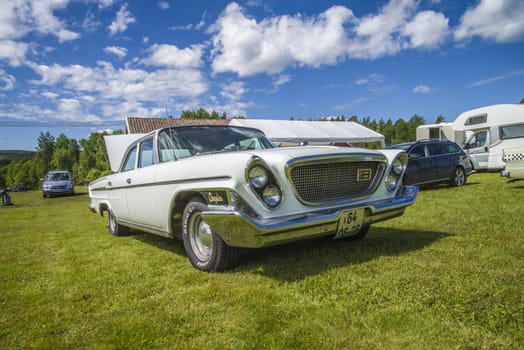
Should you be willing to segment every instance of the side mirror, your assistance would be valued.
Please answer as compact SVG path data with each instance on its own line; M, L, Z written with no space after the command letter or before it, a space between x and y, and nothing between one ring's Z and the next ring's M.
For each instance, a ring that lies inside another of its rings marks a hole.
M422 155L417 153L412 153L414 154L410 154L408 158L408 159L412 159L414 160L422 157Z

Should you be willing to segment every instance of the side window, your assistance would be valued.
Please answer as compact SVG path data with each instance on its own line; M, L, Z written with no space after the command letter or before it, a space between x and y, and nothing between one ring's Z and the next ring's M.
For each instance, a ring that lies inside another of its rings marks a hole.
M487 138L487 131L483 131L475 134L467 143L467 148L470 149L475 148L479 148L485 146Z
M140 144L139 168L145 167L153 164L154 160L153 159L153 140L152 138L150 139L145 141Z
M524 137L524 123L522 124L518 124L500 127L500 138L504 140L507 139L520 138Z
M130 150L126 157L126 159L122 171L126 171L133 170L135 167L136 159L136 155L137 151L136 146L134 148Z
M430 155L434 156L448 153L447 149L445 144L438 143L434 143L428 145Z
M412 150L411 153L412 156L416 156L417 158L421 157L425 157L427 156L426 152L426 148L424 144L423 144L415 146Z

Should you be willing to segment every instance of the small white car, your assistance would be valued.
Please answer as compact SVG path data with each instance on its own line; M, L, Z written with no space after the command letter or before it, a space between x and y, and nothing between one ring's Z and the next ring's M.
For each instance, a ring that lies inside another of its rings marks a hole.
M501 176L508 177L510 182L524 179L524 148L520 148L506 149L503 152L503 160L505 163L505 168L501 172Z
M399 216L414 202L418 193L418 187L401 185L407 162L407 154L401 150L372 150L323 146L310 146L277 148L257 129L228 126L186 126L164 128L143 136L127 147L117 173L96 180L89 185L90 210L101 215L107 212L109 232L114 235L127 234L131 228L171 238L181 238L190 261L197 269L205 271L220 271L233 268L237 262L241 248L254 248L286 243L297 240L325 236L340 238L360 239L365 236L371 224Z
M74 180L69 171L61 170L57 171L49 171L46 175L42 180L42 190L43 198L59 195L74 195Z

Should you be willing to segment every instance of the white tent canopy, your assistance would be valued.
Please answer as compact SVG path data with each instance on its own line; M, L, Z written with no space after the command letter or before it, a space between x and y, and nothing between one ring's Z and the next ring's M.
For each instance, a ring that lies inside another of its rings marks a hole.
M385 143L384 136L355 122L317 121L296 121L274 120L233 119L229 125L250 127L258 129L264 132L269 139L275 142L283 142L298 143L303 141L321 143L338 143L342 142L346 143L357 142L380 142L384 148Z

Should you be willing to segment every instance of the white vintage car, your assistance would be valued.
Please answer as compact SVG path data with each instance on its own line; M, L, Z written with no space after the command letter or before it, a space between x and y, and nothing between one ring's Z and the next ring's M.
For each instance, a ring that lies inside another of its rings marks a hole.
M117 173L96 180L89 185L90 209L101 215L107 212L109 232L116 236L127 234L131 228L171 238L181 238L188 257L195 268L205 271L219 271L233 268L238 260L240 248L254 248L286 243L297 240L325 236L355 239L363 238L373 223L400 216L416 199L418 187L401 185L407 161L406 152L399 150L372 150L323 146L310 146L277 148L257 129L228 126L190 126L164 128L148 134L133 142L123 153Z

